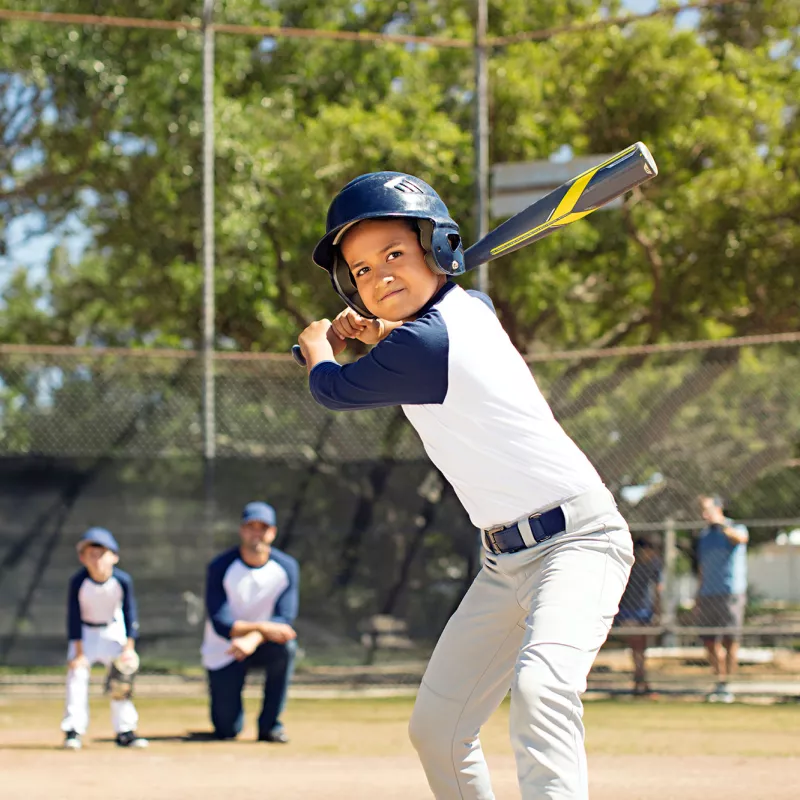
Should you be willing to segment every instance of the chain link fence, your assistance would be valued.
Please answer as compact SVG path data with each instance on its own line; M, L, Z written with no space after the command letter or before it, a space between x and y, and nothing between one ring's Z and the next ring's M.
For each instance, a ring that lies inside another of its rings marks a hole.
M203 461L201 362L196 353L180 351L98 351L4 346L0 356L0 664L59 664L63 658L66 585L77 564L73 544L89 524L110 527L122 545L122 565L136 580L142 620L142 654L147 664L195 664L202 630L204 569L211 556L236 542L238 516L243 503L260 497L274 504L279 514L279 545L298 557L302 568L300 636L308 666L423 661L480 565L478 535L398 408L334 415L313 403L303 371L285 356L216 355L217 459ZM800 524L800 334L747 340L537 357L530 364L558 419L595 463L640 542L646 540L654 560L639 558L624 605L650 608L648 619L620 619L604 653L624 674L626 637L647 632L653 645L695 646L708 628L693 610L696 588L695 540L700 527L697 494L714 493L726 497L728 514L750 527L750 577L743 633L745 647L764 644L790 654L800 641L800 546L775 544Z

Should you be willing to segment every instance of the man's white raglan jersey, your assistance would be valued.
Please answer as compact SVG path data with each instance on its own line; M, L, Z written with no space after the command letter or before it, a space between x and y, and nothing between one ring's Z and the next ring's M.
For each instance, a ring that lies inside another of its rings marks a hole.
M603 484L592 464L556 421L529 368L498 321L489 297L447 282L413 321L404 323L358 361L343 366L329 360L316 365L309 375L310 389L317 402L333 410L361 409L400 405L419 434L428 455L452 485L473 522L480 529L513 521Z
M291 625L297 616L299 601L299 568L296 559L273 547L268 562L260 567L251 567L242 560L238 548L233 548L221 554L208 565L206 587L206 608L207 616L201 653L203 665L208 670L221 669L235 660L227 651L230 647L231 628L235 621L256 622L277 622Z
M102 583L95 582L90 576L87 569L83 568L73 575L69 583L67 613L68 641L82 640L90 630L105 639L109 639L123 644L129 638L137 638L139 629L138 616L132 580L129 574L114 566L111 578Z

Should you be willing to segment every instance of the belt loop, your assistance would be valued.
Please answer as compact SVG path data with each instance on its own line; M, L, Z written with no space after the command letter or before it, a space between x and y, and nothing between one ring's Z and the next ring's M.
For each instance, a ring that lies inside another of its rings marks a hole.
M535 515L537 518L535 519L531 518L536 529L534 536L538 544L549 539L552 538L553 533L547 533L540 519L537 519L542 515ZM540 535L537 536L536 533Z
M522 539L526 547L529 548L536 544L536 540L532 532L529 518L526 517L516 522Z

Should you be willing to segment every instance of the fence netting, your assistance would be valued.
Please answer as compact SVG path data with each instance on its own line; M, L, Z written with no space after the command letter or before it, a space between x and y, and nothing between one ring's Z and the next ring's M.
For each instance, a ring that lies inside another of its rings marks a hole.
M451 490L430 462L400 409L334 414L317 406L308 393L305 373L288 358L219 354L216 359L216 460L203 459L202 362L195 353L73 350L0 347L0 662L16 664L60 663L65 647L65 600L68 577L78 566L74 543L90 524L109 527L121 543L123 568L133 574L139 599L145 663L196 664L203 620L203 588L206 563L219 551L236 543L239 512L247 501L263 498L277 507L280 546L298 558L302 571L300 638L307 663L332 665L424 658L480 566L479 538ZM698 643L705 626L695 607L700 492L722 495L729 514L750 527L750 574L743 632L746 642L791 648L800 638L800 560L788 534L800 525L800 341L730 346L642 350L599 358L581 353L531 360L531 367L557 418L594 462L655 567L640 559L625 602L649 608L647 620L620 619L607 648L624 645L624 634L644 624L654 643Z

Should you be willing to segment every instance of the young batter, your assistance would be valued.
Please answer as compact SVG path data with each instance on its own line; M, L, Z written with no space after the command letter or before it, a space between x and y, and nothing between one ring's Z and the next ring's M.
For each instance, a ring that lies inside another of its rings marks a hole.
M384 172L360 176L345 187L330 204L326 234L314 250L314 261L329 272L334 288L350 307L333 321L315 321L299 335L313 397L328 409L346 410L401 405L433 462L449 480L473 522L481 531L486 554L483 568L443 632L424 675L410 724L410 734L436 798L488 800L494 797L478 731L511 688L510 731L523 799L584 800L588 795L581 699L590 667L612 624L633 561L631 536L612 496L587 458L556 422L528 367L497 320L488 296L461 288L447 278L464 271L458 227L434 189L413 176ZM340 366L335 360L351 337L377 346L356 362Z

